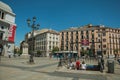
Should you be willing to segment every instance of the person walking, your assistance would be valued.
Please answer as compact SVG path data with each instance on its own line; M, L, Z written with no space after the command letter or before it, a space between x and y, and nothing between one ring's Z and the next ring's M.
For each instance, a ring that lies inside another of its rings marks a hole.
M0 60L1 62L1 58L3 50L3 47L0 43Z
M1 60L2 52L2 48L0 48L0 62Z

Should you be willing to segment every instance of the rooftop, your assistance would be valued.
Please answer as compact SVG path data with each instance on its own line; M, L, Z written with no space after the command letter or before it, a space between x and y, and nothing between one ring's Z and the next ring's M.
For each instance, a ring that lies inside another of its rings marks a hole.
M0 9L10 13L14 13L13 12L10 6L5 3L1 1L0 2Z

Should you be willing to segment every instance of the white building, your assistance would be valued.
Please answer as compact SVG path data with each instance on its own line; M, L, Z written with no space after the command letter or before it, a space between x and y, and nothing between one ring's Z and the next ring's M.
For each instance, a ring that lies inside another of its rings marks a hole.
M45 55L43 56L49 56L49 55L54 47L59 47L59 33L57 31L46 29L42 30L40 30L39 35L38 33L35 37L35 51L43 51L41 52Z
M29 48L29 50L32 50L34 47L34 52L37 53L37 51L41 51L43 56L49 56L49 55L51 52L54 46L55 47L59 47L59 32L53 30L47 29L44 29L40 30L34 31L34 39L32 39L31 34L32 33L27 33L25 36L25 40L28 44ZM32 41L33 40L35 41Z
M14 41L16 28L15 19L15 13L13 13L13 12L9 5L6 4L1 1L0 2L0 47L2 50L2 55L4 55L8 56L8 54L13 54L14 52Z

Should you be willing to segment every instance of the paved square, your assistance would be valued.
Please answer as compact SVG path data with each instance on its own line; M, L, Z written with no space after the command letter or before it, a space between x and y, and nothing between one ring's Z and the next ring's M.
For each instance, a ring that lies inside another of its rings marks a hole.
M0 64L0 80L120 80L120 65L116 64L115 67L115 74L109 74L105 72L107 71L105 71L102 73L98 71L91 71L75 70L71 70L67 69L64 67L58 69L57 67L58 63L58 60L56 59L51 59L44 57L33 58L35 59L35 64L29 64L27 63L28 59L26 56L26 58L20 57L14 58L10 58L2 57Z

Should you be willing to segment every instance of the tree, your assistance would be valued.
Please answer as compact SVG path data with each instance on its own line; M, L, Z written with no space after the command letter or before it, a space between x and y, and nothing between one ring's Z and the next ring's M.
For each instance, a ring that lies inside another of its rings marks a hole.
M52 52L52 53L56 53L54 52L59 51L59 49L56 45L56 47L53 47Z
M41 54L42 56L42 51L38 50L37 53L38 58Z
M81 56L85 56L84 49L81 49Z
M119 50L118 49L114 49L114 53L118 53Z
M22 56L22 51L20 49L18 52L19 57L21 54Z

